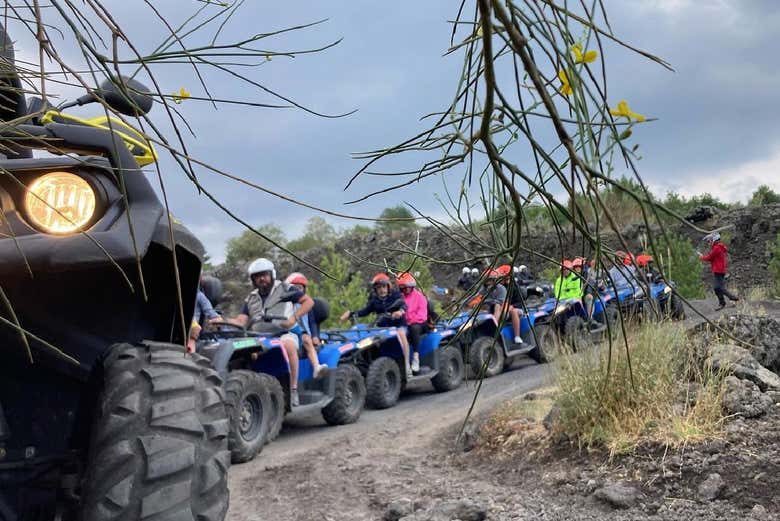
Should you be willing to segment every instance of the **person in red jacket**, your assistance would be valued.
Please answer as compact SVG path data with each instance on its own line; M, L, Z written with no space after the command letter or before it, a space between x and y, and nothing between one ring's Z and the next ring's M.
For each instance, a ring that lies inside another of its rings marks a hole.
M727 305L724 297L728 297L732 301L739 301L738 297L728 291L725 286L725 278L727 270L727 257L728 251L725 245L720 240L720 234L716 232L705 237L705 240L711 244L711 248L709 253L700 256L700 260L711 263L711 269L714 278L713 289L719 301L719 305L716 310L722 309Z

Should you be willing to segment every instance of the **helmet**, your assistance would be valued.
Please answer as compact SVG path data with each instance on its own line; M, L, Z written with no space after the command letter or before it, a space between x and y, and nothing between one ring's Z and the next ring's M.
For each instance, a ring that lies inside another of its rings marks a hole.
M288 284L294 284L301 285L305 287L308 285L308 281L306 277L302 274L298 272L294 272L289 274L285 281Z
M502 277L498 270L488 268L488 269L485 270L483 274L488 278L498 278Z
M399 274L397 278L397 283L399 288L406 287L416 287L416 282L414 278L411 274L407 272L402 272L404 273Z
M265 258L257 258L249 265L248 270L248 274L251 280L253 275L264 272L271 272L273 280L277 279L276 278L276 272L273 263L269 260Z
M507 264L499 266L495 271L502 277L507 277L511 272L511 266Z
M722 239L719 232L714 232L704 237L707 242L713 243Z
M573 268L573 263L571 260L565 259L564 259L561 264L562 264L563 268L570 270Z
M390 277L385 273L381 272L374 275L371 280L371 284L374 285L380 284L385 285L390 285Z
M478 276L479 274L479 269L477 268L471 268L471 274L474 276Z
M462 270L462 274L465 275L467 275L471 273L471 269L468 267L464 267Z
M571 261L571 264L572 268L575 267L582 267L584 263L584 259L581 257L577 257Z
M645 267L649 263L653 262L653 258L651 255L647 254L642 254L637 256L635 260L637 265L641 267Z
M518 267L518 271L520 272L524 272L527 271L527 266L525 265L521 265Z
M518 266L514 266L512 269L512 271L515 275L516 274L520 272L520 268Z

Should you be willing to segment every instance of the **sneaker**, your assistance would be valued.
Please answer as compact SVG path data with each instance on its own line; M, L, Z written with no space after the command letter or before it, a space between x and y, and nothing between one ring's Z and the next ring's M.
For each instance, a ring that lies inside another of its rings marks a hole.
M296 407L300 405L299 397L297 389L292 389L290 394L291 406L292 407Z
M314 374L314 378L318 378L322 376L328 372L329 368L326 364L321 364L315 369Z
M406 376L407 380L413 378L414 375L413 374L411 367L407 367L406 370Z
M420 368L419 353L414 352L411 363L411 369L413 373L419 372Z
M517 344L522 344L524 343L523 339L519 336L515 336L514 339L514 343Z

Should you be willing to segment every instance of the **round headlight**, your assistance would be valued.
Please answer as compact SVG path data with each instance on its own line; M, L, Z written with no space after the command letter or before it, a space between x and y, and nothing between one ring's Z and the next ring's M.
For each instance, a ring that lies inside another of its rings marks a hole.
M34 226L47 233L56 234L69 234L79 231L90 222L94 214L96 206L96 195L91 186L82 178L74 174L66 172L52 172L39 177L29 186L25 195L24 202L27 215Z

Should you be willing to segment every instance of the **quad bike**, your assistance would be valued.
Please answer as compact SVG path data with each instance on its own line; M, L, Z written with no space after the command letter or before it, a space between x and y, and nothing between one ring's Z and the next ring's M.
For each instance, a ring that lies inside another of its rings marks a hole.
M512 365L514 360L522 356L528 356L538 363L550 362L554 356L556 342L555 333L546 320L547 310L529 310L528 314L522 313L520 324L520 335L523 340L523 344L515 344L512 324L506 324L499 327L494 316L486 311L475 314L470 312L463 312L449 320L440 322L440 329L452 332L448 339L448 343L459 347L464 358L468 361L471 377L481 376L491 377L499 374Z
M463 372L463 360L460 350L455 347L443 344L442 340L452 334L452 330L439 332L437 328L424 335L419 346L420 372L407 379L402 348L397 335L397 327L367 327L360 323L350 329L325 331L320 334L327 342L342 346L338 349L350 348L341 359L341 364L356 367L364 377L367 392L365 404L376 409L383 409L391 407L397 403L401 394L406 388L430 382L437 392L445 392L461 386Z
M0 284L3 302L0 314L3 363L0 369L0 520L136 520L142 517L222 520L227 510L228 426L220 378L205 358L185 354L186 331L192 316L203 248L191 233L169 217L139 166L156 160L150 145L135 129L112 117L83 120L49 108L44 100L32 99L29 109L16 72L10 39L0 27L0 93L4 126L0 184ZM131 116L147 113L153 104L144 86L133 80L116 78L70 105L87 103L99 97L118 112ZM32 158L32 149L48 150L52 157Z
M561 300L554 298L548 299L534 309L535 313L542 313L536 322L549 326L557 338L570 347L574 352L600 341L608 334L617 334L620 316L620 312L611 293L594 295L592 311L590 317L582 299L573 299Z
M225 380L226 403L230 419L230 450L233 463L250 461L261 451L264 444L274 440L280 433L285 416L298 417L319 411L328 425L342 425L357 422L362 412L367 396L362 374L352 365L338 365L341 359L357 349L354 345L324 345L318 352L319 361L331 368L325 375L315 378L311 362L302 355L299 361L298 372L298 389L300 405L292 407L290 401L290 364L278 338L244 330L236 326L221 324L216 331L201 335L198 352L210 359L214 367ZM285 318L268 315L267 320L285 320ZM314 303L323 302L316 298Z

